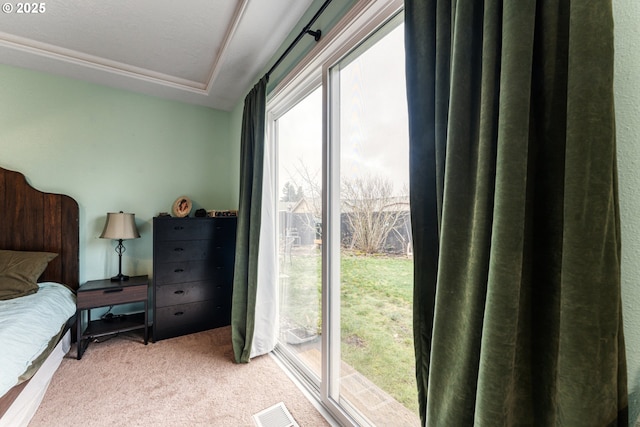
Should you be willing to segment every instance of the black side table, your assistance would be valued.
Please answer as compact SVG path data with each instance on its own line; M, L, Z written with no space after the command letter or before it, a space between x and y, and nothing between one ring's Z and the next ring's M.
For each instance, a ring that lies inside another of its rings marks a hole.
M77 307L77 359L80 360L89 343L91 338L139 329L144 329L144 345L148 344L148 275L131 277L126 281L113 282L109 279L89 281L78 288L76 301ZM144 313L128 315L122 319L118 318L111 320L103 319L91 320L91 309L108 306L132 303L144 301ZM82 313L87 310L87 327L83 329Z

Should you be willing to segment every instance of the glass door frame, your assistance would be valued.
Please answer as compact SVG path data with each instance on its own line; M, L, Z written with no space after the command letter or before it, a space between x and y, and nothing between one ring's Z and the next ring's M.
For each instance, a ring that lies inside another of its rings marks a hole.
M274 99L274 101L268 104L266 125L267 139L267 143L273 147L275 153L278 152L278 121L284 114L309 95L320 86L322 81L320 72L309 74L305 79L296 85L295 90L289 91L285 96ZM322 378L317 376L314 372L302 363L296 362L297 356L284 345L277 344L275 354L285 362L288 367L295 367L295 370L291 372L313 393L319 393ZM276 237L281 235L280 225L277 214L273 226ZM276 153L273 157L272 171L277 171L279 167L279 157ZM278 252L278 240L277 237L274 241L273 251ZM280 188L282 184L275 179L274 184L275 188ZM276 210L277 200L271 200Z
M296 357L282 345L277 345L274 354L290 369L292 374L341 425L368 425L367 420L358 415L358 411L339 397L340 389L340 253L340 152L339 135L340 111L337 103L339 99L339 71L333 68L373 34L400 14L404 5L402 0L360 0L293 70L283 79L269 95L267 103L267 141L277 147L277 119L321 84L323 93L322 190L322 294L321 298L322 326L321 378L317 378L311 371L295 361ZM276 154L275 169L278 167Z

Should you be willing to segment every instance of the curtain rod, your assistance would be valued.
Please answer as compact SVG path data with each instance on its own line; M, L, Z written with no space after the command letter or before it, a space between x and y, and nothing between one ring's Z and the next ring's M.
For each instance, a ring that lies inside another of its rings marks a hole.
M267 80L270 75L275 69L284 59L291 51L295 46L304 36L304 35L309 34L313 36L316 42L320 40L322 34L320 29L313 31L310 29L313 24L317 19L324 11L328 5L332 0L325 0L325 1L319 10L309 22L302 30L296 38L279 58L266 74Z

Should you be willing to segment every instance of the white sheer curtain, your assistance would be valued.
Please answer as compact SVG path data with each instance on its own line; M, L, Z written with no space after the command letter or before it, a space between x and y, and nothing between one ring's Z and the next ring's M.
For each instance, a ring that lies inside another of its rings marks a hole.
M264 150L263 189L262 194L262 215L258 261L258 274L256 300L254 332L250 355L251 358L268 353L274 349L277 340L278 318L277 241L276 243L277 234L275 229L277 217L277 207L275 203L277 192L275 178L275 154L273 145L267 139Z

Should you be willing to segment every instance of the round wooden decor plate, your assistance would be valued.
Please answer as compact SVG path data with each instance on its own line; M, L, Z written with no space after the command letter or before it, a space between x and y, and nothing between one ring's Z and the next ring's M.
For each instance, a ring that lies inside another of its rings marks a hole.
M192 203L190 199L186 196L181 196L176 199L173 205L172 211L174 216L182 218L188 216L191 211L192 207Z

